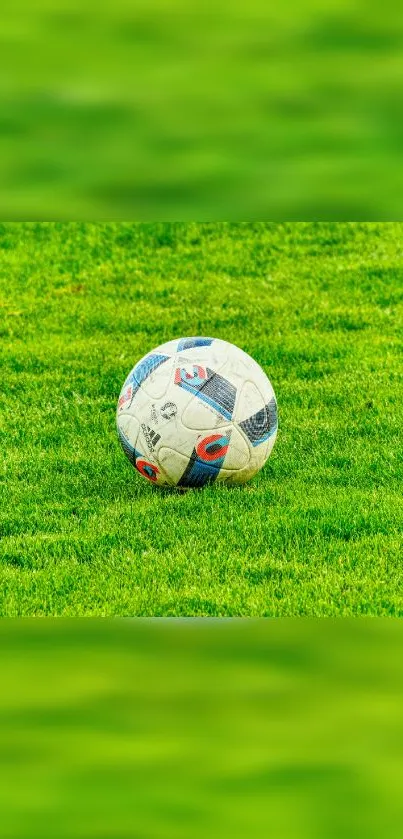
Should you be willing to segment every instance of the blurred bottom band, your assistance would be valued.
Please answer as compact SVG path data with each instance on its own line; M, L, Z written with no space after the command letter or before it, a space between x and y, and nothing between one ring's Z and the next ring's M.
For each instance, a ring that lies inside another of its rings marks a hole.
M403 724L402 703L402 667L403 623L391 619L167 620L58 620L0 621L1 676L0 709L0 835L6 839L72 837L95 839L234 837L344 837L400 837L403 811L401 800Z

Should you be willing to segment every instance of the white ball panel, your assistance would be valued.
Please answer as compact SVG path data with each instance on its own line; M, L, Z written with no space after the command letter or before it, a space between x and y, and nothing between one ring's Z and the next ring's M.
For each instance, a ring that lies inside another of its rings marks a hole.
M234 419L238 422L241 422L247 419L252 415L264 409L266 403L260 391L254 382L249 381L245 381L241 386L238 396Z
M250 460L244 467L237 470L231 470L223 468L220 473L222 480L231 485L239 485L245 483L251 479L262 469L268 458L271 450L274 444L271 437L268 441L255 448L251 446Z
M189 461L189 457L165 445L160 448L158 455L159 462L172 484L175 485L179 482L186 469L187 465Z
M174 339L160 345L151 351L160 354L164 354L169 356L173 356L177 353L178 339Z
M270 399L273 394L273 390L266 374L260 365L249 355L237 347L234 347L235 352L229 352L228 372L229 378L233 375L242 380L253 382L258 388L264 397Z
M174 365L174 357L172 357L160 364L160 366L153 370L141 384L141 389L152 399L161 399L166 393L172 380Z
M260 469L253 469L250 465L241 470L233 471L223 469L220 473L220 482L224 483L230 486L234 486L241 485L247 482L253 478L257 473Z
M182 414L182 422L185 427L194 431L208 431L212 429L217 429L222 427L228 425L228 418L224 416L212 407L204 402L199 396L190 396L189 400Z
M208 368L215 372L220 372L228 360L228 351L224 348L214 348L214 344L210 347L197 347L178 352L175 357L175 368L185 368L190 374L194 366L200 365L201 367Z
M223 468L227 470L238 470L244 468L250 461L250 449L248 444L238 429L232 424L219 429L221 434L229 436L230 440L228 450L223 463Z
M132 447L136 448L139 435L140 427L139 421L130 413L125 412L118 415L117 422L118 427L129 442Z

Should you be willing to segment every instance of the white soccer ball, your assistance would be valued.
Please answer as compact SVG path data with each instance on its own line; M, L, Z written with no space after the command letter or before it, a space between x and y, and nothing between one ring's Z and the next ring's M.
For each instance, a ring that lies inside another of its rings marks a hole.
M260 470L270 455L277 435L277 405L273 387L261 367L245 352L224 340L197 337L173 340L158 347L137 363L125 381L118 401L117 416L118 435L125 454L140 474L158 486L199 487L214 481L236 484L245 483Z

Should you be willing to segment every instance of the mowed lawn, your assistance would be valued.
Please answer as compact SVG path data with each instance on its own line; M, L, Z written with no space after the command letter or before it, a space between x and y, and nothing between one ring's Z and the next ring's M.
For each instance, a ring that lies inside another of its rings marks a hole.
M0 226L1 439L0 576L0 615L274 616L279 615L403 615L402 549L403 303L403 224L156 224L6 223ZM237 344L256 358L272 380L279 403L280 430L273 454L265 468L248 486L232 489L218 485L185 493L157 490L135 472L121 451L115 432L115 408L122 382L135 362L159 343L187 334L216 336Z

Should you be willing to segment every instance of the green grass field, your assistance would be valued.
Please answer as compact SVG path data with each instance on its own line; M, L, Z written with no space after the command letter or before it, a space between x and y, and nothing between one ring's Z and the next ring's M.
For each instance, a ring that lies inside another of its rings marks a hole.
M402 554L402 430L403 224L157 224L5 223L0 228L1 409L0 614L10 616L35 615L403 615ZM137 475L123 455L115 434L115 406L122 382L136 360L158 344L178 335L213 335L235 343L254 356L271 378L279 401L280 432L272 458L258 477L243 488L212 487L187 493L160 492Z

